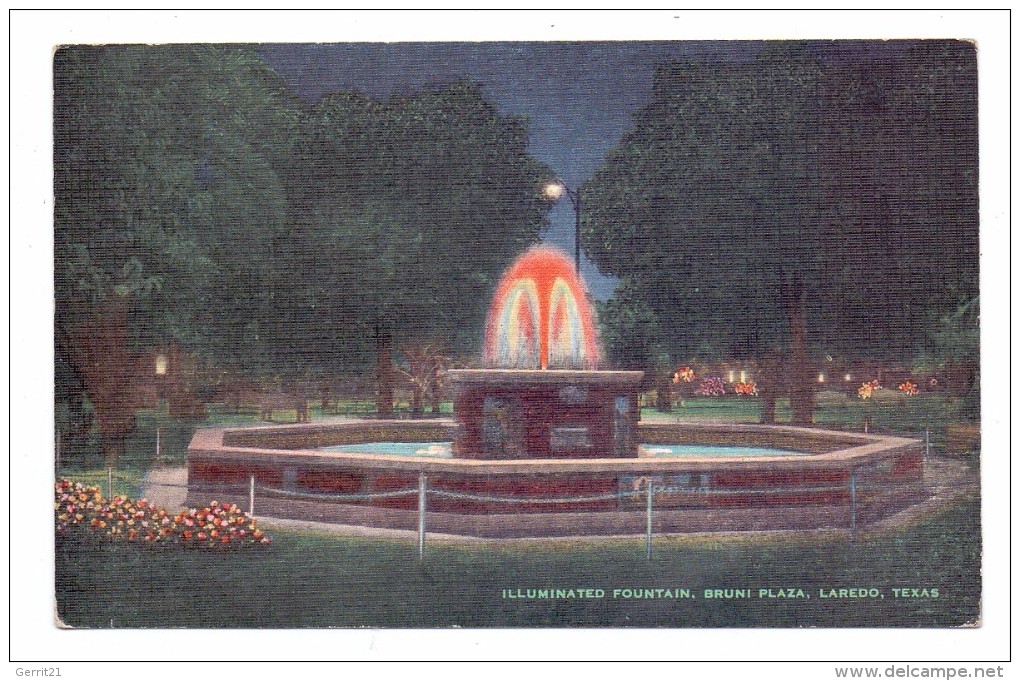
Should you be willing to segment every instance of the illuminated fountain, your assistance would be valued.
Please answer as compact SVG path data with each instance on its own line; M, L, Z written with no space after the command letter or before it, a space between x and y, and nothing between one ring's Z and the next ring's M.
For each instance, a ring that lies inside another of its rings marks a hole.
M534 247L521 256L505 273L494 295L486 328L485 359L490 366L525 369L574 368L594 369L598 366L601 356L593 313L583 284L565 255L554 249L546 247Z
M601 357L594 315L583 284L564 255L544 246L528 250L508 269L495 292L485 331L484 368L449 371L456 419L408 420L364 420L251 428L227 427L198 430L188 450L188 476L196 504L212 495L245 506L257 491L256 514L381 527L414 528L422 520L421 509L427 505L428 525L433 531L482 536L531 536L638 533L647 530L646 497L654 496L657 531L728 531L848 527L882 518L925 497L922 444L913 439L795 427L700 423L640 424L638 398L642 372L600 370Z
M494 295L487 324L484 353L489 369L450 371L448 376L454 395L454 412L460 425L452 450L455 457L496 459L579 458L637 457L638 391L642 372L597 371L601 357L594 317L584 286L566 256L548 247L534 247L517 260L505 274Z

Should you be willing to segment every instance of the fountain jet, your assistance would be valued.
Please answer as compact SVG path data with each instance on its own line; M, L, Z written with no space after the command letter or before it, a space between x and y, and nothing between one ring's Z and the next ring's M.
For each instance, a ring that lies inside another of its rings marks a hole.
M486 363L491 367L521 369L594 369L598 367L601 357L594 314L584 283L575 272L572 263L564 253L547 246L536 246L525 252L508 268L495 292L488 317L484 354Z

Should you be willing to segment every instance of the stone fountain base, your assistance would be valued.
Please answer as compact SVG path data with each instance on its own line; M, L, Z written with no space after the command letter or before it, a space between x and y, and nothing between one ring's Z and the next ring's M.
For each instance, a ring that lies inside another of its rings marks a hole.
M528 370L483 369L479 370L451 370L448 375L454 396L454 410L460 426L454 437L453 452L455 458L498 460L568 458L573 459L637 457L638 392L643 373L633 371Z

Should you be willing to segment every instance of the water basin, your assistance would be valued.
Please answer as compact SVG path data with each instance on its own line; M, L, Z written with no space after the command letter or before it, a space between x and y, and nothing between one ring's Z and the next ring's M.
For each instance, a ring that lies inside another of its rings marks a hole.
M639 455L645 457L708 457L717 458L775 456L803 456L810 453L766 447L692 444L640 444L639 449Z
M803 456L809 453L765 447L687 444L640 444L639 454L644 457L711 457L716 458L774 456ZM323 448L326 452L383 455L409 457L452 458L452 442L391 442L381 441L375 442L335 446Z
M452 458L452 443L448 441L444 442L392 442L380 441L374 442L335 446L320 448L324 451L336 453L347 453L415 457L442 458Z

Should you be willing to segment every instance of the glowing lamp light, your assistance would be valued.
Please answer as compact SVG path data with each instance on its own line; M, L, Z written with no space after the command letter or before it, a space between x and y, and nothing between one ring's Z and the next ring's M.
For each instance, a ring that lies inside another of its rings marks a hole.
M851 373L850 375L849 373L845 375L844 379L846 382L850 382L852 379Z
M818 378L819 379L817 379L819 383L824 383L826 378L824 373L819 373Z
M735 382L735 372L733 371L729 371L728 378L729 376L729 382L731 383Z
M740 374L740 383L746 383L747 381L746 371L741 371Z
M550 200L557 200L562 197L565 190L562 184L553 182L546 185L543 189L543 195Z
M168 368L168 363L167 358L164 354L160 354L156 356L155 363L155 371L156 375L161 376L166 375Z

